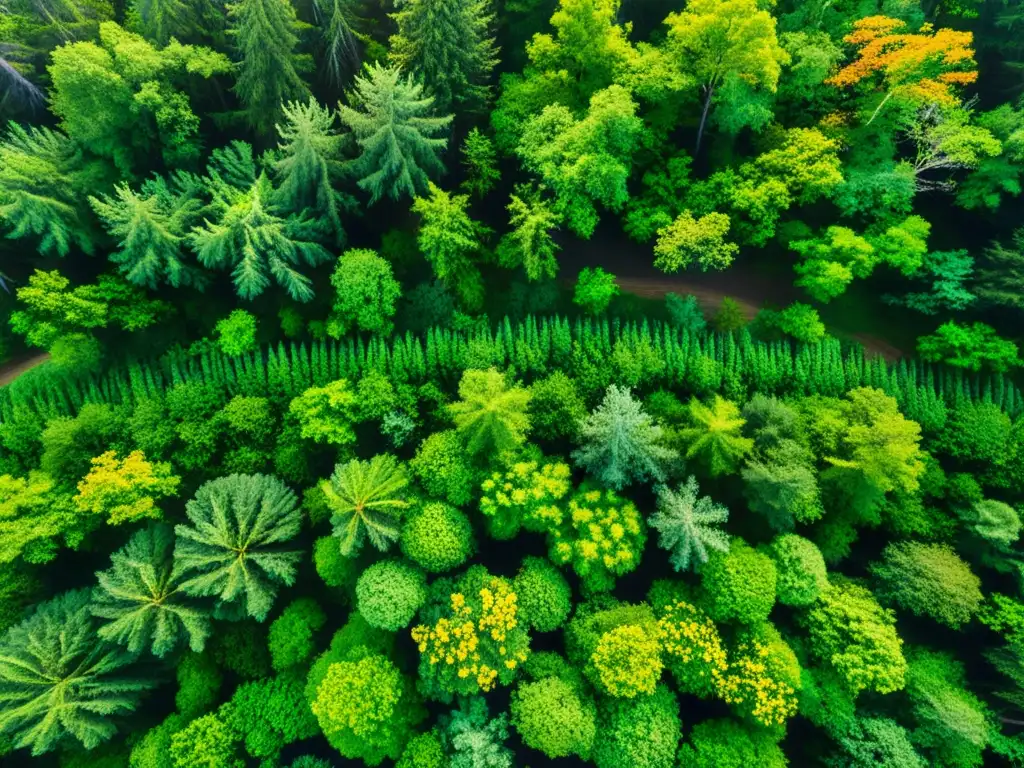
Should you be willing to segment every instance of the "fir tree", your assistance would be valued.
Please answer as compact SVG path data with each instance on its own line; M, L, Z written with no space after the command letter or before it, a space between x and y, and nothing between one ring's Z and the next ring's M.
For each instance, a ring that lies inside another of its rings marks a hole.
M517 448L524 440L529 427L529 418L527 411L530 395L529 390L516 386L508 387L501 373L494 368L487 370L466 370L459 384L460 400L448 406L450 412L470 454L483 454L491 456Z
M331 522L334 527L334 534L340 541L341 553L346 557L356 555L366 537L377 550L385 551L400 537L402 512L410 505L404 498L409 479L405 469L391 455L378 455L368 462L355 460L337 465L329 481L321 481L319 487L332 514Z
M283 103L289 100L307 100L310 96L309 90L299 74L297 57L294 50L299 41L296 14L289 0L241 0L236 4L227 6L231 22L230 33L234 36L241 59L235 91L245 107L246 118L251 126L260 133L269 133L277 120Z
M486 99L489 90L484 82L497 62L496 44L490 32L494 17L489 10L487 0L407 0L392 17L398 25L398 34L390 39L390 58L401 68L420 77L437 99L438 108L447 109L453 106L477 106Z
M708 496L698 497L699 488L695 477L691 475L685 484L675 491L663 486L658 490L658 511L648 519L650 526L659 531L659 546L671 552L670 561L676 571L685 571L691 568L697 569L709 559L708 548L726 553L729 548L729 537L724 532L712 526L727 523L729 513L727 508L714 502Z
M555 278L558 268L556 254L560 248L552 237L551 232L557 230L560 218L538 192L527 188L511 195L508 207L512 231L504 235L497 248L497 256L502 266L512 268L522 265L529 281Z
M103 619L97 633L102 639L125 646L133 655L148 649L161 658L173 651L186 639L192 651L202 651L210 631L208 612L184 595L179 588L180 579L173 567L174 532L168 524L158 524L136 532L124 547L111 555L112 568L97 574L98 586L94 593L91 608L93 615Z
M261 294L274 278L295 300L308 302L313 296L310 279L294 267L303 263L314 266L330 259L330 255L323 247L310 239L316 227L303 217L282 218L273 213L274 189L264 174L256 176L251 147L243 142L235 142L227 148L215 152L211 164L208 184L213 197L211 207L213 215L191 231L190 240L204 266L231 269L237 292L243 299L251 299Z
M482 198L493 188L500 179L500 173L497 167L497 157L493 142L477 128L473 128L466 137L461 148L461 152L463 157L462 164L466 170L466 176L461 186L471 195Z
M432 117L434 99L424 95L423 87L413 81L411 75L403 78L398 67L385 68L376 63L365 67L363 75L355 77L355 86L348 99L351 106L339 105L339 115L342 123L352 131L361 154L351 164L351 172L358 177L358 186L371 194L371 205L385 195L397 201L404 195L413 196L425 190L428 182L428 174L440 174L445 170L437 154L447 145L447 138L437 138L451 122L452 116Z
M216 597L220 602L218 609L238 608L235 613L247 614L261 621L265 619L272 605L279 584L291 585L294 581L301 551L287 549L285 543L297 535L301 526L301 516L294 493L277 478L261 475L230 475L205 483L186 505L186 513L192 525L177 525L174 563L185 579L179 587L190 595Z
M92 749L116 733L115 717L134 712L141 694L155 683L149 679L125 677L120 670L133 660L128 651L100 642L96 636L94 620L90 612L88 590L66 593L38 606L29 618L8 630L0 641L0 730L16 748L29 748L34 756L43 754L63 743L77 741L86 749Z
M278 148L278 158L273 164L278 186L275 198L283 209L296 213L311 212L327 220L336 245L342 245L346 239L340 213L350 206L352 201L334 188L333 183L342 177L342 165L339 160L343 139L333 129L335 117L331 110L320 106L312 97L307 104L291 102L281 107L285 123L277 125L277 130L281 138Z
M357 71L360 63L361 53L359 45L360 35L355 31L358 21L355 9L360 0L313 0L319 17L324 60L330 84L335 87L340 87L348 74Z
M89 201L110 234L119 240L119 250L109 254L109 260L118 265L118 271L131 283L155 290L162 281L174 287L189 286L204 287L206 281L201 271L184 260L183 247L187 233L204 208L202 197L204 189L201 179L187 172L175 172L169 182L161 177L146 180L137 194L126 183L115 186L115 196L89 197Z
M133 0L132 7L138 15L141 31L145 37L161 46L165 46L172 36L188 35L190 25L196 21L191 18L189 4L180 0Z
M647 480L662 481L665 476L663 463L677 457L676 452L664 446L662 430L643 409L640 402L632 397L630 389L609 385L602 403L580 424L581 447L572 454L575 461L602 483L617 490L635 481Z

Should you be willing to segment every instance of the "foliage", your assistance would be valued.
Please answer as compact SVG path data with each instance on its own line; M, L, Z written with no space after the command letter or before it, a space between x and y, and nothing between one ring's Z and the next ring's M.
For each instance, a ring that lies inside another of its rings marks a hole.
M713 551L701 571L703 588L707 597L707 608L710 615L715 621L734 621L749 625L755 625L766 621L775 603L777 575L773 561L767 556L755 550L740 539L733 539L726 551Z
M179 713L186 718L194 718L211 709L218 699L223 679L223 675L210 654L190 652L182 656L178 663L176 673L179 687L175 699L175 705Z
M527 412L530 396L529 390L518 386L508 386L503 376L495 369L485 370L468 370L463 373L458 389L460 400L448 406L449 411L469 453L473 455L484 453L494 455L513 450L523 443L529 427L529 419Z
M998 372L1004 372L1021 364L1016 343L999 337L991 326L977 322L967 325L962 325L953 320L940 326L934 334L923 336L918 339L918 352L923 359L930 361L941 361L948 365L973 371L980 371L984 366Z
M379 455L367 462L356 460L337 465L329 481L321 481L318 486L332 515L333 534L339 539L341 554L347 557L357 554L365 538L378 550L385 552L400 535L400 519L409 504L403 496L409 480L404 468L391 455Z
M497 157L492 140L478 129L474 127L466 136L460 149L463 157L462 164L466 170L466 178L461 185L472 197L482 198L487 195L500 179L500 172L497 168Z
M219 321L215 327L215 331L218 335L217 343L225 354L231 356L237 356L256 350L257 318L245 310L234 310L225 318Z
M550 203L538 191L527 188L518 189L510 197L510 202L506 209L509 214L509 224L513 229L502 237L495 251L500 265L511 268L522 265L529 281L536 281L555 278L558 270L556 255L560 248L550 233L557 229L561 219L553 210Z
M883 554L883 561L872 566L872 572L879 584L876 594L917 615L926 615L945 625L957 628L968 622L980 606L983 598L980 588L980 579L971 572L970 567L947 546L939 544L926 544L918 542L895 542L888 545Z
M513 582L513 589L516 594L520 613L523 619L532 629L542 632L554 631L563 625L572 610L572 591L566 579L545 559L534 557L526 557Z
M230 700L222 710L226 724L243 738L246 751L254 758L267 758L276 756L285 745L317 735L317 722L307 706L304 697L302 679L292 676L282 676L243 683L238 687Z
M292 400L289 406L289 413L295 417L299 424L301 436L317 443L324 443L343 446L354 442L356 438L352 425L355 420L356 399L346 379L339 379L321 387L311 387Z
M695 477L691 475L685 484L675 491L663 486L658 493L658 511L648 519L649 525L659 532L659 546L670 551L670 561L676 571L697 570L709 559L708 550L728 551L729 543L727 535L713 526L723 524L728 521L728 510L723 505L717 504L708 497L698 497L699 488Z
M442 502L427 502L407 517L401 532L401 552L431 574L451 570L467 560L474 548L474 542L472 528L466 515L456 508Z
M598 727L592 759L599 768L613 768L627 764L639 768L672 768L675 764L675 757L681 734L678 702L669 688L660 684L652 695L635 699L607 699L599 709Z
M666 272L673 272L690 267L695 263L704 271L711 269L725 269L731 264L739 249L737 245L724 239L729 230L729 216L719 213L711 213L696 219L686 210L666 227L658 230L658 238L654 247L655 259L654 266Z
M411 210L422 217L417 240L420 251L430 263L437 278L458 296L468 310L480 309L483 301L483 284L479 271L472 258L482 248L481 237L487 233L487 229L473 220L468 213L469 196L465 195L452 195L428 181L429 197L415 197Z
M307 661L314 653L316 646L316 633L322 629L327 620L327 616L321 607L311 598L298 598L288 605L281 614L270 625L268 636L268 644L273 668L279 672L297 667Z
M393 277L391 265L374 251L366 249L351 249L341 255L331 277L331 283L335 290L335 299L327 326L328 334L338 339L351 330L385 334L390 333L398 299L401 295L401 286Z
M779 602L793 606L811 606L829 585L825 562L820 551L814 543L796 534L782 534L771 541L766 550L775 564L777 575L777 593Z
M441 741L449 754L448 765L452 768L510 768L513 764L513 752L503 745L508 736L507 715L503 713L490 720L486 702L481 696L463 699L460 707L449 715L439 718Z
M712 476L733 472L741 460L753 447L753 441L740 435L740 431L745 423L736 404L722 398L716 394L710 406L703 404L695 398L690 400L688 412L692 426L682 429L679 434L682 441L687 444L686 458L697 458L706 466Z
M475 482L475 474L467 459L457 432L452 429L432 434L423 440L410 464L412 470L429 495L444 499L457 506L462 506L470 500Z
M416 613L426 600L427 596L426 580L424 574L416 568L400 560L389 560L376 563L363 571L356 584L357 609L371 626L390 631L396 631L409 625Z
M615 282L615 276L606 272L600 267L584 267L578 275L574 293L573 302L591 314L599 314L605 311L613 298L619 294L619 288Z
M652 637L641 626L626 624L617 627L601 635L591 655L588 669L594 669L593 679L596 685L611 697L634 698L642 694L653 694L662 670L661 649L656 635Z
M171 475L170 464L161 462L155 463L148 462L141 451L134 451L119 461L114 451L108 451L92 460L92 467L89 473L78 485L78 495L74 498L78 511L105 516L112 525L138 521L147 518L158 518L162 515L155 505L155 499L175 495L181 478Z
M233 475L206 482L186 505L186 514L191 525L176 524L175 566L181 569L183 580L181 587L187 594L199 596L216 596L225 608L229 606L260 621L264 620L272 605L279 585L293 584L300 552L288 548L287 542L299 534L301 516L294 493L277 478L261 475Z
M715 719L696 724L690 736L690 743L681 745L679 760L680 768L742 768L755 765L765 768L783 768L787 763L785 755L775 740L768 731L748 727L729 719Z
M196 719L172 735L168 751L172 768L182 768L199 765L210 768L243 768L244 764L238 753L235 733L217 713L210 713Z
M596 733L596 714L594 705L569 684L556 677L546 677L533 682L521 683L513 694L510 705L511 721L526 745L543 753L553 759L576 755L585 759L589 756Z

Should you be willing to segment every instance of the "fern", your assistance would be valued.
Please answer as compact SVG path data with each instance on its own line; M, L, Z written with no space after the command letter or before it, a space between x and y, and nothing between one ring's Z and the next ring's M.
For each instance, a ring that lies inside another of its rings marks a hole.
M7 631L0 641L0 731L10 738L15 747L30 749L33 755L40 755L67 741L76 741L90 750L117 732L114 717L134 712L141 694L155 684L151 680L122 676L119 671L133 659L127 651L100 642L96 636L87 589L67 593L40 605L28 619Z
M99 584L94 593L92 611L95 616L108 620L97 631L101 638L127 647L130 652L139 653L149 647L153 654L162 657L177 648L186 636L192 651L202 651L209 632L208 614L180 590L180 578L173 568L174 533L169 525L159 524L135 533L126 545L111 556L112 568L97 574Z
M378 550L385 551L399 538L402 512L409 506L403 495L409 481L405 469L391 455L378 455L368 462L355 460L337 465L330 481L321 481L320 487L333 514L330 521L334 527L334 535L340 539L341 554L351 556L357 553L365 537Z
M714 502L708 496L698 497L698 483L693 475L676 492L664 486L658 490L658 510L649 519L650 526L659 531L659 546L671 552L670 561L676 571L686 571L692 567L696 569L708 561L709 549L727 552L729 548L729 539L727 535L713 526L723 524L728 520L729 513L727 508Z
M204 483L186 506L186 513L192 525L177 525L174 564L184 578L179 587L189 595L216 597L221 603L219 610L229 615L237 615L243 612L261 621L266 618L280 584L292 585L302 552L286 548L285 543L297 535L301 526L301 516L294 493L277 478L261 475L232 475Z

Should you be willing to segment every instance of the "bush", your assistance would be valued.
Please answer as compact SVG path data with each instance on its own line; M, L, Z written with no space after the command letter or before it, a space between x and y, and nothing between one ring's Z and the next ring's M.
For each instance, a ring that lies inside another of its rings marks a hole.
M619 293L619 289L615 282L615 276L598 267L592 268L584 267L578 275L574 293L573 302L587 312L593 314L599 314L605 311L613 298Z
M572 609L572 595L570 586L562 574L545 559L533 557L527 557L514 580L513 588L517 595L521 614L524 620L534 629L541 632L551 632L563 625Z
M407 518L402 531L401 546L403 554L432 574L454 569L466 561L474 548L473 533L468 517L458 509L441 502L428 502Z
M427 594L425 575L418 569L400 560L387 560L370 566L359 576L356 586L357 609L371 626L390 631L396 631L409 625L416 613L426 600Z
M581 697L577 689L557 677L547 677L534 682L521 684L512 695L510 706L511 721L526 745L543 753L550 758L560 758L576 755L585 760L589 757L596 734L596 711L593 703Z

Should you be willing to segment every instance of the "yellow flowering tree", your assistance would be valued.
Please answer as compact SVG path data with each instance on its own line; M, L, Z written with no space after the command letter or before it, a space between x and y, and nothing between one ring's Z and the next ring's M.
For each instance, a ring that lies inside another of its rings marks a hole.
M642 694L653 694L660 678L663 667L661 649L657 633L649 633L640 625L626 624L612 629L601 636L590 659L596 679L604 690L613 697L632 698Z
M469 695L491 691L497 684L508 685L513 681L520 665L528 659L530 638L525 624L519 621L517 597L507 579L491 576L480 580L471 572L456 585L456 589L471 588L450 593L450 603L445 613L432 624L418 625L411 632L421 654L420 675L430 693L436 694L436 698L449 699L452 694Z
M552 519L561 518L556 505L571 491L571 468L563 462L547 462L541 466L537 461L516 462L507 471L494 473L482 482L481 489L480 510L486 516L489 533L496 539L505 540L513 538L524 526L529 530L540 532L546 531Z
M134 451L123 459L118 459L115 451L108 451L92 460L92 467L89 473L78 485L78 495L73 499L79 511L107 517L110 524L115 525L147 518L159 519L162 515L156 504L157 499L174 495L180 483L180 478L171 474L171 465L165 462L149 462L142 451Z
M717 691L720 698L765 726L781 726L797 712L796 688L786 678L783 661L776 656L774 644L768 644L758 638L738 644L731 655L727 672L720 678Z
M549 531L549 548L552 561L561 565L571 565L581 580L584 590L590 592L610 591L618 577L635 570L640 560L646 538L646 533L642 518L635 505L610 490L587 489L583 488L573 497L565 510L554 510Z
M659 622L659 628L666 666L675 679L681 691L704 697L715 695L728 668L726 651L717 628L714 623L704 612L687 602L679 601L665 607Z

